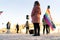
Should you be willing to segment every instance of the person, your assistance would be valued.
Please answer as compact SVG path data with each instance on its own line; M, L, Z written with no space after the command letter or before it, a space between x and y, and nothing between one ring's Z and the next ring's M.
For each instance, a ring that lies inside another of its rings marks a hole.
M45 28L46 30L46 34L48 34L50 30L49 27L49 25L45 22L44 18L42 19L43 25L43 34L45 34ZM45 16L45 15L44 14L44 16Z
M31 14L32 22L34 26L34 35L32 36L40 36L40 25L39 27L40 22L40 18L41 12L40 5L38 1L35 1L33 9Z
M26 15L26 19L27 19L26 23L24 27L26 27L26 34L28 34L29 30L29 24L28 19L29 21L29 15Z
M7 25L7 33L11 32L10 31L10 26L11 26L10 22L7 22L6 27Z
M19 25L18 24L16 26L17 32L18 34L19 29Z
M28 34L29 30L29 24L27 20L26 22L26 26L25 24L26 30L26 34Z
M45 28L46 30L47 35L49 32L50 34L50 28L48 23L46 23L45 18L44 20L45 16L44 14L43 19L43 35L45 32ZM48 15L48 17L51 23L52 18L50 14L50 10L48 9L50 9L50 5L48 5L47 9L45 14L49 14Z

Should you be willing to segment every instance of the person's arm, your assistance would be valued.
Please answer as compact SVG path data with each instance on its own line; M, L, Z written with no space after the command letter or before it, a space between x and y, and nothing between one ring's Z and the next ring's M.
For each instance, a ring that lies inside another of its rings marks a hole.
M31 14L31 17L35 15L34 13L35 9L34 7Z
M48 10L51 21L52 19L51 15L50 10Z
M40 16L41 14L41 7L40 9Z

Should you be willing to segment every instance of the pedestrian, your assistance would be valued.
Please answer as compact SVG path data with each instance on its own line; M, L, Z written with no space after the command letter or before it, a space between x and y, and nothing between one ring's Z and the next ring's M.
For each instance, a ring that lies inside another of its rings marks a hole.
M50 12L50 5L48 5L47 9L43 17L43 35L45 32L45 28L46 30L46 34L50 33L50 26L52 19ZM49 23L50 23L50 24L49 25Z
M40 21L40 17L41 13L40 4L38 1L35 1L34 4L34 6L31 14L32 22L34 26L34 35L32 36L40 36L40 25L39 27Z
M46 30L46 34L48 34L50 30L49 27L49 26L45 21L43 16L42 23L43 21L43 34L45 34L45 28Z
M26 29L26 34L28 34L29 30L29 24L27 20L25 25Z
M10 26L11 26L10 22L7 22L6 27L7 25L7 33L11 32L10 31Z
M19 25L17 23L16 28L18 34L19 29Z

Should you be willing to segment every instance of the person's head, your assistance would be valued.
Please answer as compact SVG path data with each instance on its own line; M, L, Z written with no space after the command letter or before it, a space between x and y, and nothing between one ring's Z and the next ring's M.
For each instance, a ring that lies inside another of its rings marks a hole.
M50 9L50 5L49 4L47 8Z
M8 22L9 24L9 21Z
M29 19L29 15L26 15L26 19Z
M38 5L39 7L40 5L38 1L37 1L35 1L34 6Z

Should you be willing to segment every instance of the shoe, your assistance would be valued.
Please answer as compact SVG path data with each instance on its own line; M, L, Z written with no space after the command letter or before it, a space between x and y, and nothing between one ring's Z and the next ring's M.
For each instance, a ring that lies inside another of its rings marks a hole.
M34 34L33 36L38 36Z
M40 34L36 35L39 36L40 36Z

